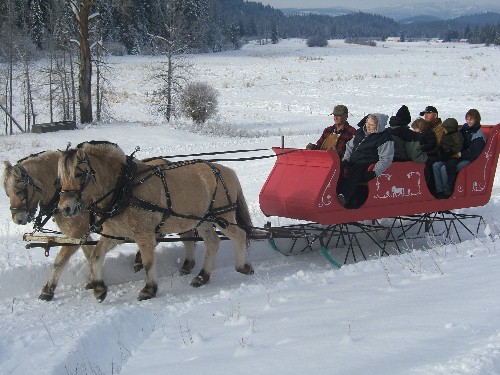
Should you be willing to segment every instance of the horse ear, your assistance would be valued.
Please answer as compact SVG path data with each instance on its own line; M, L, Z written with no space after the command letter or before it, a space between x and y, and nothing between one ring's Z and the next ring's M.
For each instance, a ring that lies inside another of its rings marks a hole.
M5 170L7 171L13 168L12 167L12 166L10 162L6 160L5 159L4 164Z

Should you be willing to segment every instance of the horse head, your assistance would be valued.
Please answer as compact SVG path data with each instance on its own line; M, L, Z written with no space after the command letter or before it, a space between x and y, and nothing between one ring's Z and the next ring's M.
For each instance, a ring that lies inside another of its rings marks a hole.
M10 209L13 222L20 225L25 225L34 219L37 207L42 197L41 192L42 192L41 183L30 175L23 165L21 161L13 166L10 162L4 161L5 170L4 171L4 189L10 201Z
M103 141L83 142L74 149L69 149L61 153L58 164L58 174L61 184L61 189L58 207L59 211L66 217L76 216L88 209L90 205L106 191L113 189L116 179L120 172L125 156L123 152L119 147L112 143Z

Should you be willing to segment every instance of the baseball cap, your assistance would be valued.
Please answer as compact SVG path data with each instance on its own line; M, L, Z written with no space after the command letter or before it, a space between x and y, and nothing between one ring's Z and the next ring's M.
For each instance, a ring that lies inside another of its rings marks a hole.
M333 110L331 114L331 115L335 115L339 116L344 114L348 114L348 108L344 105L336 105Z
M429 106L425 107L424 111L420 112L420 116L422 116L426 113L434 113L438 114L438 113L437 109L433 106Z

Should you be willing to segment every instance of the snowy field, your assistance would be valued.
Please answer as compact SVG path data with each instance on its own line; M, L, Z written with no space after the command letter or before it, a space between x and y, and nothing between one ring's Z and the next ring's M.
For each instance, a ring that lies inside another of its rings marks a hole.
M469 238L460 243L444 243L435 237L435 246L425 248L422 242L403 242L404 254L378 257L376 249L366 245L369 260L335 269L320 252L287 257L275 252L265 241L253 242L248 253L256 272L250 277L234 271L234 252L230 243L222 242L210 283L196 290L189 286L192 276L175 276L184 256L181 244L160 244L157 248L159 287L157 298L139 303L136 298L143 285L143 271L135 275L131 267L137 246L125 244L107 254L104 279L110 288L106 300L99 304L84 286L89 270L82 252L76 254L62 276L53 301L44 303L36 298L48 278L57 248L46 258L42 249L25 250L22 234L31 231L31 226L21 227L11 222L7 196L0 194L0 374L192 374L302 374L311 371L317 374L500 374L500 240L500 185L498 172L491 199L486 206L462 211L482 215L488 226L481 226L478 238ZM377 47L349 45L333 40L327 48L307 48L303 40L285 40L276 45L247 45L238 51L191 56L193 80L211 83L219 92L219 116L206 125L219 133L215 137L206 130L189 132L190 121L175 118L169 125L151 111L147 96L155 87L150 78L159 57L112 57L111 96L112 121L75 130L37 135L27 134L0 137L0 159L14 162L29 154L90 140L107 140L119 144L127 154L140 145L139 158L213 151L266 148L252 155L271 155L270 147L280 145L280 135L285 135L285 146L301 148L318 138L323 128L333 122L328 115L336 103L348 105L350 123L355 125L369 111L393 115L403 103L408 106L414 120L427 104L436 106L442 119L454 116L461 124L468 108L478 108L486 125L500 123L500 52L498 48L460 44L408 43L379 43ZM287 224L291 220L265 217L259 209L258 194L273 165L273 158L246 162L224 162L237 171L255 224L262 227L269 219L274 225ZM204 254L204 244L198 243L195 274L200 270ZM41 122L46 108L39 107Z

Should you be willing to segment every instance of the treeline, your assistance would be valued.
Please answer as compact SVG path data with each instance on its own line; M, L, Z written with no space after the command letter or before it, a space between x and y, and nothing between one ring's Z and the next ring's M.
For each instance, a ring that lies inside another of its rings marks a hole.
M162 44L158 41L175 37L180 52L210 52L237 48L248 39L266 39L275 43L281 38L297 37L304 38L319 35L328 39L366 37L382 39L389 36L401 36L405 39L422 38L440 38L445 40L466 39L476 43L499 44L500 15L495 13L457 18L453 20L439 21L399 23L388 17L360 12L339 16L308 14L286 16L281 11L257 2L238 0L93 0L91 11L95 16L92 21L90 31L94 43L98 41L112 54L150 54L161 53ZM70 8L71 0L3 0L0 5L0 49L6 38L15 35L19 39L28 39L40 51L52 49L55 44L63 44L78 38ZM177 18L175 31L165 26L171 17Z

